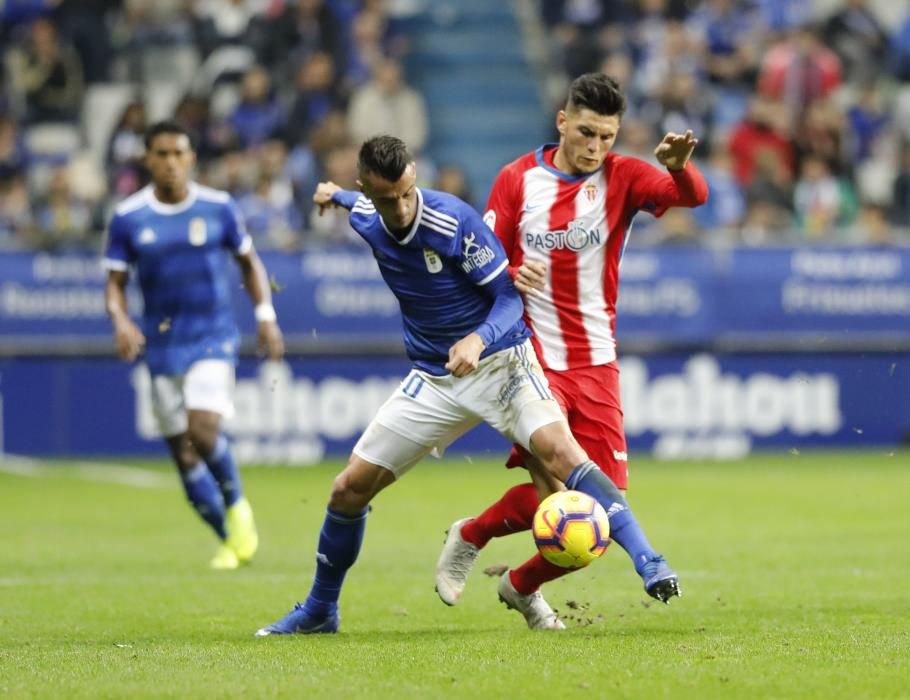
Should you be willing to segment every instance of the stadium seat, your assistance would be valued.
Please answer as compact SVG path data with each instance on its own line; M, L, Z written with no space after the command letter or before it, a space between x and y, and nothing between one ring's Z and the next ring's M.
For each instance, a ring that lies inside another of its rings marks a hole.
M26 147L31 156L38 160L57 162L65 162L81 145L82 138L78 127L68 123L45 123L29 127L25 130L24 139Z
M98 83L90 86L86 93L81 117L82 129L87 146L98 163L103 162L109 138L126 106L135 96L134 87L128 83Z
M227 78L238 80L256 61L254 52L250 48L239 46L224 46L214 51L206 60L199 69L192 83L192 90L194 94L208 94L217 83Z

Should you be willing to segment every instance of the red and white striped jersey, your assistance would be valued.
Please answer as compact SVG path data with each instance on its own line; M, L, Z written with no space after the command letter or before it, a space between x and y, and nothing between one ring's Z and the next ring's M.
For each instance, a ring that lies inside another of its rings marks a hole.
M590 174L571 176L554 167L555 145L546 145L515 160L501 170L492 189L484 219L501 240L508 255L513 276L525 259L545 262L548 272L547 286L540 296L526 295L525 319L532 331L534 347L544 368L562 370L606 364L616 359L615 324L619 263L635 214L642 209L658 217L670 206L697 206L707 201L707 183L692 163L680 171L661 170L641 160L609 153L602 168Z

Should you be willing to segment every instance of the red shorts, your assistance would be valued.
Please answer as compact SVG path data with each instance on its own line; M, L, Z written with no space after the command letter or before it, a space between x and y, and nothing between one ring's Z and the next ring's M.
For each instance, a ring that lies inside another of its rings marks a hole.
M614 363L565 371L544 370L551 391L567 417L571 432L588 455L611 479L619 489L627 490L628 478L627 452L621 405L618 366ZM524 466L528 453L516 444L506 464L508 468Z

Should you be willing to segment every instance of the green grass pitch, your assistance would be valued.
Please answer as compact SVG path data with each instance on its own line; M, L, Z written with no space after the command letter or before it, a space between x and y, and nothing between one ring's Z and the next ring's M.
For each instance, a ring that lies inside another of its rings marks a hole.
M0 470L0 698L140 697L441 698L885 698L910 697L910 454L882 452L761 456L730 464L657 463L638 459L632 474L631 502L653 541L680 573L684 597L667 607L646 598L625 554L616 546L592 566L545 587L546 596L568 619L565 633L533 633L495 598L496 580L483 574L485 566L523 561L533 551L529 534L494 541L482 554L460 606L445 608L433 591L433 570L445 528L456 518L475 513L522 476L501 468L499 460L453 460L424 464L376 500L359 562L351 571L342 598L342 634L330 636L254 639L253 630L282 616L308 589L325 498L338 463L310 469L250 468L243 473L259 522L263 545L254 565L238 572L214 573L205 568L215 542L190 511L167 466L144 464L140 486L109 482L106 470L74 465L19 475Z

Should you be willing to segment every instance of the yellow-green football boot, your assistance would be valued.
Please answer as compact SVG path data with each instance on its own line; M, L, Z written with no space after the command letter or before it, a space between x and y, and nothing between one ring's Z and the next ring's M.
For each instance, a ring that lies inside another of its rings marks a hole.
M228 535L226 543L234 552L240 564L246 564L250 562L258 549L258 536L252 511L249 501L244 497L242 497L226 510L225 524Z
M225 543L221 543L216 550L214 555L210 562L210 567L215 570L233 570L238 568L240 564L238 557L234 549Z

